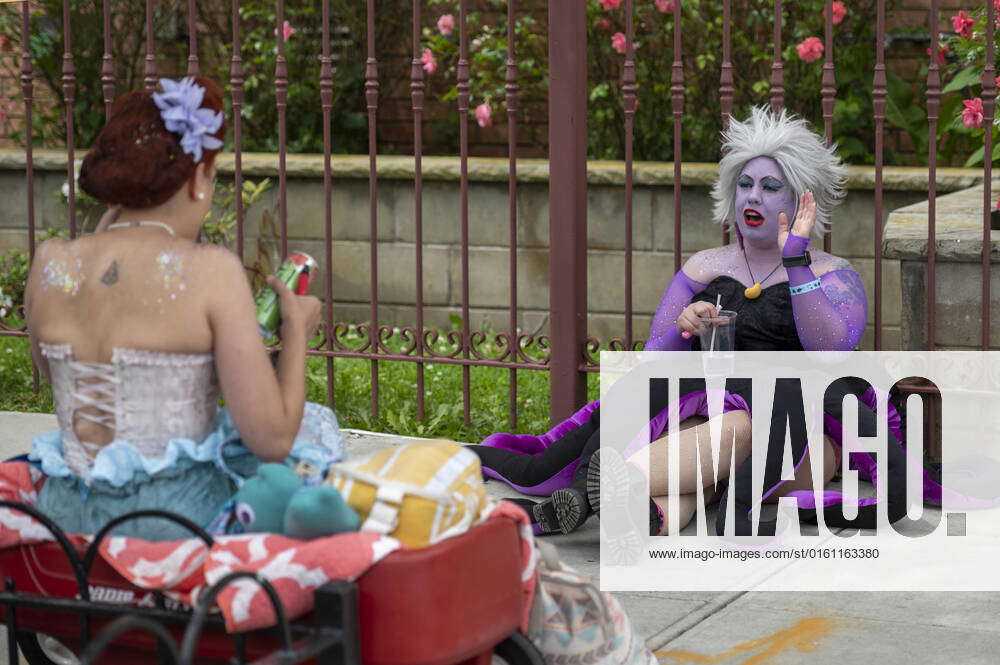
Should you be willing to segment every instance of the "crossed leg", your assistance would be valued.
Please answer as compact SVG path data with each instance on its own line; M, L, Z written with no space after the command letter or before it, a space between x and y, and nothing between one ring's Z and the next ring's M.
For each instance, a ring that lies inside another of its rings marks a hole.
M680 423L678 441L678 478L680 494L678 498L679 528L683 529L694 516L697 505L697 492L699 485L703 490L703 498L706 505L717 499L730 475L752 452L752 432L749 414L741 410L727 412L713 419L719 421L721 433L718 457L719 468L716 476L713 460L710 430L714 422L697 415ZM668 515L668 438L664 436L650 444L649 456L637 454L628 460L647 473L650 480L650 494L664 515ZM812 488L812 478L810 456L808 452L793 481L784 482L765 502L772 503L790 492ZM824 437L823 485L830 481L839 465L839 451L830 437ZM668 532L668 520L664 520L661 536ZM698 471L700 461L701 475Z

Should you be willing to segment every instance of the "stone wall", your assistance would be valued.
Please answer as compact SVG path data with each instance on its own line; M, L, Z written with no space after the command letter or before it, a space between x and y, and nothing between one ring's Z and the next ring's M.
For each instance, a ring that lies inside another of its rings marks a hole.
M980 185L936 198L935 238L935 348L967 350L981 349L983 215L984 187ZM896 210L890 215L885 234L885 255L901 265L901 348L905 350L927 349L927 300L928 267L927 260L928 200ZM991 211L990 348L1000 349L1000 259L1000 212ZM1000 182L994 181L992 186L993 198L1000 189Z
M507 163L504 159L470 159L469 216L472 324L506 328L509 299L508 274L509 249ZM619 162L590 162L589 167L588 247L589 323L591 334L603 340L624 333L624 166ZM424 294L429 325L448 325L449 315L459 312L462 285L459 212L458 159L428 156L423 160ZM383 323L410 324L414 319L415 250L412 157L379 158L378 205L378 252L380 315ZM635 169L634 224L634 333L644 338L653 312L673 272L673 166L668 163L638 163ZM368 158L364 156L333 157L334 195L333 285L338 319L367 321L369 309L369 260ZM518 296L520 325L526 330L547 329L548 293L548 164L543 160L521 160L518 164ZM289 248L306 250L324 263L322 157L311 155L288 156ZM834 217L833 251L852 260L873 294L873 171L869 168L851 168L849 195ZM711 223L710 186L717 172L714 164L684 164L682 171L682 256L721 243L721 230ZM0 150L0 250L27 246L23 152ZM36 154L36 221L39 227L65 226L65 207L55 196L65 180L65 153L39 150ZM884 217L893 210L926 198L927 181L924 169L894 168L885 170ZM898 348L900 316L899 262L885 261L883 276L885 348ZM252 257L263 211L276 207L274 188L247 213L246 258ZM981 171L939 168L938 191L964 189L979 182ZM246 178L276 177L276 155L247 155L243 155ZM220 179L232 177L232 155L219 155Z

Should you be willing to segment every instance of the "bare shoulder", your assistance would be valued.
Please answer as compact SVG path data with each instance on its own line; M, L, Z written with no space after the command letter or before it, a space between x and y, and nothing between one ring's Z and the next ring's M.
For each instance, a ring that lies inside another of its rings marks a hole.
M214 245L196 245L189 253L192 260L192 266L198 278L207 280L207 283L225 284L247 282L242 262L236 254L227 248Z
M683 271L691 279L703 283L710 282L724 272L734 259L737 253L736 244L732 244L702 250L692 255L683 265Z
M32 283L37 279L40 272L44 271L47 264L58 255L62 255L71 250L72 246L75 241L59 237L51 237L36 246L29 274L27 287L29 291L32 289Z
M203 290L206 294L206 305L210 312L225 308L237 301L252 300L250 284L243 264L238 255L224 247L209 245L197 245L195 250L191 251L192 262L192 271L189 279L203 285Z
M72 248L77 241L59 237L52 237L45 240L35 248L35 262L48 259L58 252L63 252Z
M841 270L848 270L853 272L857 272L853 265L847 259L833 255L821 250L809 250L812 256L813 270L814 274L818 277L830 272Z

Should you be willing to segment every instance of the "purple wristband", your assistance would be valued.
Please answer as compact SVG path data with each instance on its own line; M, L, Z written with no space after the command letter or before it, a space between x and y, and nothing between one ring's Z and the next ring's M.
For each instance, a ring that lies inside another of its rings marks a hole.
M782 249L781 253L782 257L789 257L802 255L806 250L811 239L807 237L800 237L790 232Z

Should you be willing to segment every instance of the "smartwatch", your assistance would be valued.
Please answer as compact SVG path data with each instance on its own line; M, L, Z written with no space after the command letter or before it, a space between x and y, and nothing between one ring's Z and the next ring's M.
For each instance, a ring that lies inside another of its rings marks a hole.
M795 256L785 257L782 258L782 264L784 267L807 266L811 264L811 254L806 250L803 254Z

